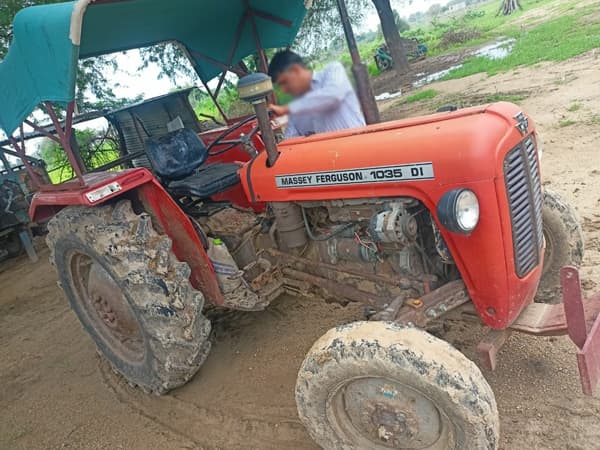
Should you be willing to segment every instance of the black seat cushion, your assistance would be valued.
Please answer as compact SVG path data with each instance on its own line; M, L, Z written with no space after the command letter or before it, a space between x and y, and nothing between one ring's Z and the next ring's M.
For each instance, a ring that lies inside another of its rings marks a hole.
M224 191L229 188L235 186L239 181L239 177L238 173L240 165L232 163L215 163L200 168L198 172L184 179L168 183L167 190L175 195L191 195L202 198L207 198Z
M195 170L203 164L208 157L208 152L206 147L197 135L191 129L181 129L162 136L148 139L146 143L146 154L154 170L159 177L166 180L181 180L193 174Z

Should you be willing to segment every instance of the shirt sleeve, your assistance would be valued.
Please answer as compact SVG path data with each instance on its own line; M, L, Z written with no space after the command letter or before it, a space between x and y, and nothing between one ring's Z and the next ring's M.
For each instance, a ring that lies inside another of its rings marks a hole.
M300 136L300 134L297 129L292 118L288 116L288 122L286 126L285 134L284 135L284 139L287 139Z
M349 81L344 68L340 63L336 62L329 65L323 70L321 82L319 87L308 92L298 99L293 101L288 105L290 114L294 115L308 114L329 111L339 106L348 93L352 91L352 87Z

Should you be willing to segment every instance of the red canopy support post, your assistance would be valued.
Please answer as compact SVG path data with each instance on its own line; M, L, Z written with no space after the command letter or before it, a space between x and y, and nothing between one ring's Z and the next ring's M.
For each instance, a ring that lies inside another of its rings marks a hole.
M373 90L369 78L366 66L362 63L346 7L345 0L336 0L349 51L353 62L352 71L355 78L358 96L367 124L371 124L380 122L379 111L374 96Z
M218 102L217 98L210 89L207 83L203 80L201 79L203 85L206 90L206 91L213 101L213 102L226 123L228 123L228 118L225 112L221 106Z
M21 124L20 130L21 138L21 145L12 135L9 139L13 147L21 159L29 175L30 175L33 188L37 190L42 184L42 183L38 174L34 169L29 160L25 152L23 128Z
M81 185L85 185L85 181L83 175L86 171L85 165L79 152L73 152L72 133L72 128L74 108L74 102L68 103L67 107L65 124L65 128L63 129L54 108L50 102L44 102L44 105L50 117L59 139L60 139L60 143L67 154L67 156Z
M13 172L13 169L9 163L8 160L5 155L1 147L0 150L0 161L4 166L6 171L9 173Z

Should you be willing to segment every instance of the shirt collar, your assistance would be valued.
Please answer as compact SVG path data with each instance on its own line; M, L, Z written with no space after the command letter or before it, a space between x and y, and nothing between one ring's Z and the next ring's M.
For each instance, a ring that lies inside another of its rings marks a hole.
M322 71L313 71L312 81L311 83L312 87L314 87L319 86L322 80L323 74L322 76Z

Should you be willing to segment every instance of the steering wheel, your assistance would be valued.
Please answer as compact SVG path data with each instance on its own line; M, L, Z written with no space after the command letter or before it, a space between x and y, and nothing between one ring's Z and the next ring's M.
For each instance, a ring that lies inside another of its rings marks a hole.
M252 138L259 130L259 126L257 125L248 133L238 139L228 140L224 138L248 123L256 119L256 115L252 115L238 122L220 134L213 142L208 145L207 149L209 157L222 154L240 145L245 145L250 144ZM224 144L225 148L212 152L211 151L214 147Z

